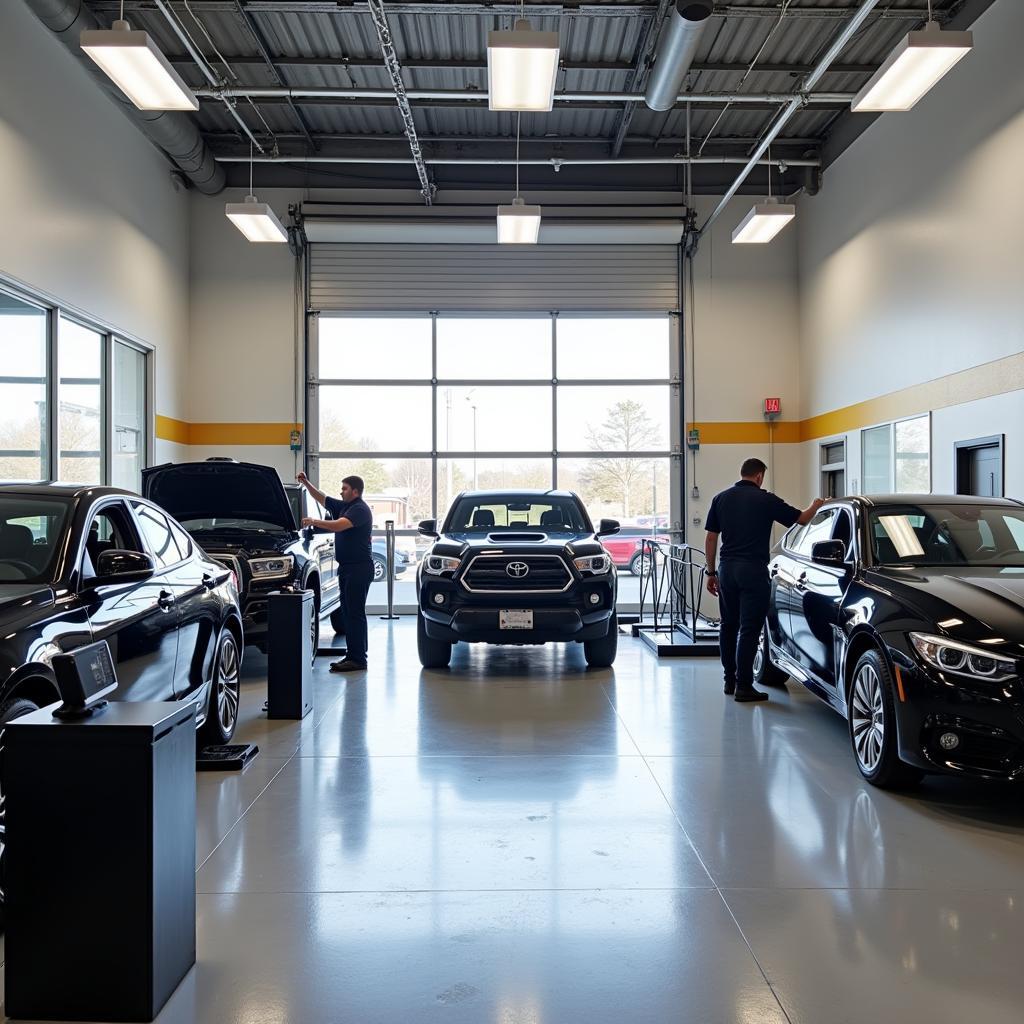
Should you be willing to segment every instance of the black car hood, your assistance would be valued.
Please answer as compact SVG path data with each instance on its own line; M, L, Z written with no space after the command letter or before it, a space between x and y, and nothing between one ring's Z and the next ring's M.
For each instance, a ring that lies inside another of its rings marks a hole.
M1014 649L1024 644L1024 569L969 567L929 567L911 570L889 569L877 570L890 584L893 592L905 591L907 599L916 607L937 622L959 618L962 623L944 629L950 635L966 641L1003 637Z
M0 625L10 624L18 621L30 614L33 609L52 605L54 601L54 592L50 586L37 584L5 584L0 584Z
M279 475L273 468L254 464L230 462L201 462L157 466L142 470L144 496L159 505L178 520L224 517L258 520L280 526L284 530L295 531L295 525L292 511Z

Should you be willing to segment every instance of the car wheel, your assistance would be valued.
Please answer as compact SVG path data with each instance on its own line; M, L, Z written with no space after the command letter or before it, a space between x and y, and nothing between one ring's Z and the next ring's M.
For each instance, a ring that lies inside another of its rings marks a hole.
M5 815L6 807L3 791L0 787L0 931L4 927L5 921L4 917L6 896L5 883L5 834L6 820ZM38 710L38 706L31 700L15 697L5 702L0 708L0 726L17 718ZM3 730L0 728L0 779L3 772Z
M339 607L330 613L330 622L333 630L336 635L345 635L345 619L342 611Z
M651 571L651 559L641 552L634 555L629 564L629 571L635 576L648 575Z
M787 673L772 664L769 655L767 625L761 631L754 661L753 670L754 682L759 685L774 686L780 686L786 682L789 677Z
M315 665L319 641L320 605L320 600L318 592L314 591L314 607L311 625L311 663Z
M417 645L419 658L423 667L430 669L444 668L449 666L452 653L452 644L446 641L433 639L427 635L424 620L422 613L417 614Z
M897 788L919 782L925 773L899 760L893 687L888 665L878 650L867 650L859 659L855 667L849 698L848 717L851 741L858 769L867 781L881 788Z
M618 632L617 615L614 611L609 621L609 628L607 634L602 638L584 641L584 655L588 666L596 668L607 668L613 664L617 652Z
M226 744L232 739L237 723L240 698L240 660L238 644L233 634L226 627L222 633L218 646L206 719L199 732L199 742L201 746Z
M385 580L387 573L387 566L385 560L377 556L373 556L373 582L379 582Z

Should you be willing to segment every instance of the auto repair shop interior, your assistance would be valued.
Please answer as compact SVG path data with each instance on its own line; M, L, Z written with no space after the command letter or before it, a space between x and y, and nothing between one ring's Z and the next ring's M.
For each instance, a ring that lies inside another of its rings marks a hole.
M688 1024L843 1024L853 1021L1018 1024L1024 997L1024 445L1024 2L987 0L4 0L0 17L0 998L9 1019L225 1024L684 1022ZM727 524L709 563L708 515L751 458L763 463L763 488L783 498L766 558L744 563L768 604L745 624L734 680L720 662L738 561ZM360 478L372 534L337 532L353 476ZM365 659L358 604L368 585Z

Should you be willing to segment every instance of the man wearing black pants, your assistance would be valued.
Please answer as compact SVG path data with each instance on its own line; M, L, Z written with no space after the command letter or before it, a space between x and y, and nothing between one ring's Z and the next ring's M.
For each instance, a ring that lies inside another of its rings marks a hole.
M768 694L753 687L753 662L768 609L770 590L768 566L772 525L776 522L786 527L808 523L824 502L817 498L803 512L762 488L766 466L761 460L752 457L742 464L740 481L713 498L706 522L707 589L720 600L720 648L725 681L724 692L740 703L768 700ZM716 572L716 558L720 534L722 538L721 564Z
M341 498L330 497L312 485L304 473L299 473L296 480L334 517L328 521L305 517L301 524L335 533L335 546L342 614L344 618L347 647L344 658L331 664L331 671L346 672L365 670L367 666L368 627L365 608L368 592L373 579L373 568L371 542L372 524L372 511L362 498L364 483L358 475L343 478Z

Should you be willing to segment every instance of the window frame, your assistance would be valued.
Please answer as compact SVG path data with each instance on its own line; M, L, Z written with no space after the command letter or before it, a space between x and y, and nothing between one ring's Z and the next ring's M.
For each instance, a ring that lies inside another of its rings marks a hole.
M885 493L892 494L933 493L933 462L932 458L933 444L932 415L931 410L864 427L860 431L861 492L867 494L864 484L866 477L866 462L864 437L867 432L883 428L888 428L889 445L888 492L871 492L881 494ZM928 451L927 455L928 471L928 488L926 492L914 491L897 491L896 485L897 450L896 445L896 429L898 425L912 421L927 419Z

